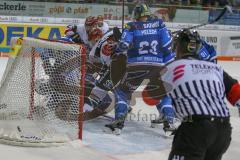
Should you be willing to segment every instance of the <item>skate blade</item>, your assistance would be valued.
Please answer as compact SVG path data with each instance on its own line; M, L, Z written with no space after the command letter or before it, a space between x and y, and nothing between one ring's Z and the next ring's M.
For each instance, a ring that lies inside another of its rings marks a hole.
M163 123L151 123L150 127L153 128L163 128Z
M168 138L172 138L174 135L173 136L172 131L165 131L165 137Z
M120 135L121 133L121 129L116 128L114 131L112 129L105 127L103 130L103 132L107 134Z

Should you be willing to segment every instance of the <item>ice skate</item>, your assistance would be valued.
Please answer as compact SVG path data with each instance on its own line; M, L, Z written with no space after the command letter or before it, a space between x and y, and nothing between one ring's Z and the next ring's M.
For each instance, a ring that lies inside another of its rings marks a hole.
M103 131L106 133L117 135L120 135L121 133L122 128L123 130L124 125L125 117L121 117L123 118L120 118L116 120L115 120L111 123L110 124L106 124L105 127Z

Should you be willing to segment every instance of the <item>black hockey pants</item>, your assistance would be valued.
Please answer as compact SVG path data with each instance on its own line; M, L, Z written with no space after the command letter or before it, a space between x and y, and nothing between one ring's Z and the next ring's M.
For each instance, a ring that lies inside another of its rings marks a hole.
M191 117L191 121L186 121L181 124L178 129L173 140L172 147L168 160L221 160L223 154L225 153L229 146L231 141L231 131L232 129L228 118L218 118L198 116L196 117Z

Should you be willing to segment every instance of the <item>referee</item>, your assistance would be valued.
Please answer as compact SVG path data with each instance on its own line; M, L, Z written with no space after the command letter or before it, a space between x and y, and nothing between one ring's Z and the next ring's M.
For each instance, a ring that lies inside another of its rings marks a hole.
M179 33L176 42L176 48L177 60L167 65L167 71L163 74L162 79L171 84L173 88L169 95L172 98L173 106L175 110L176 116L183 121L177 130L173 141L171 151L168 160L221 160L222 156L226 151L230 144L231 140L231 131L232 129L229 120L230 114L226 103L224 99L226 95L230 103L236 106L240 107L240 86L238 82L230 76L219 66L213 63L200 60L198 58L197 52L201 46L199 34L194 31L185 30L185 31Z

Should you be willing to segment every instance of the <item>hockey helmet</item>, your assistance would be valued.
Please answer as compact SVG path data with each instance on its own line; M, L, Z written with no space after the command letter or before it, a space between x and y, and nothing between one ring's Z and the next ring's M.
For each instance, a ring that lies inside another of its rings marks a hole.
M138 20L140 18L146 16L150 16L151 14L150 8L148 7L149 6L143 3L140 4L137 4L133 11L133 13L134 19Z
M97 23L97 18L92 16L90 16L86 18L85 23L86 24L84 24L87 31L91 30L92 28L96 27Z
M195 30L192 31L188 29L184 29L180 31L179 31L175 37L174 38L174 51L175 49L177 53L177 57L189 56L193 56L197 58L198 56L198 52L201 47L201 39L199 33Z

